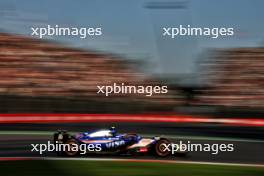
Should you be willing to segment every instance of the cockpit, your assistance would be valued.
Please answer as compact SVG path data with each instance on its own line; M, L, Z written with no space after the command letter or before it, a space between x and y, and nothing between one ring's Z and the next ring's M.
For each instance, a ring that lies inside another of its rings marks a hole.
M112 131L108 130L100 130L102 131L97 131L89 134L88 136L93 138L94 137L113 137L113 135Z

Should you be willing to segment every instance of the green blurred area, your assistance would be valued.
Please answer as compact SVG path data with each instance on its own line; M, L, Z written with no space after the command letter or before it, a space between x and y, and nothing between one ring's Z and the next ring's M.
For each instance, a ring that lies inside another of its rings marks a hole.
M252 176L264 176L264 168L262 167L229 166L217 165L191 164L159 163L132 162L120 161L75 161L61 160L57 161L39 160L27 160L25 161L4 161L0 162L0 175L7 176L18 176L57 176L61 175L66 176L85 176L89 175L98 176L143 176L168 176L172 175L185 176Z

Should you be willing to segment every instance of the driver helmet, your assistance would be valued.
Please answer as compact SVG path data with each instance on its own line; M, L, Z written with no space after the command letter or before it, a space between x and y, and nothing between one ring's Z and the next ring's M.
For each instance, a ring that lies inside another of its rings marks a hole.
M113 125L110 129L111 133L115 136L116 134L116 130L114 126Z

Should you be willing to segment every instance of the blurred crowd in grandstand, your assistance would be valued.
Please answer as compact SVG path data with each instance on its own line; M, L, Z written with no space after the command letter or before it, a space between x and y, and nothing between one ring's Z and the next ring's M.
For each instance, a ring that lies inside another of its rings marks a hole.
M100 102L107 102L110 107L114 102L123 103L127 102L132 104L140 102L148 106L171 106L181 103L181 98L173 99L171 93L164 95L154 95L150 97L140 94L126 94L112 95L109 98L97 93L98 89L97 86L104 85L110 85L114 83L123 83L131 85L159 85L160 83L151 78L146 76L138 71L134 65L111 54L102 54L97 52L74 49L66 47L58 43L50 42L27 38L20 36L5 34L0 34L0 72L1 78L0 83L1 107L2 111L7 105L10 99L10 95L14 100L14 96L21 96L25 99L30 98L35 98L35 102L40 98L44 98L48 99L53 98L63 98L85 102L93 105L93 101ZM97 107L97 109L103 109L103 107ZM10 110L15 109L14 105ZM27 103L23 102L22 106ZM33 106L31 102L29 106Z
M133 106L141 107L145 111L172 110L175 106L196 105L258 108L264 108L264 48L242 48L213 50L212 55L209 60L204 60L201 65L206 71L204 77L208 80L208 84L204 85L202 89L191 88L191 90L176 86L171 84L146 75L137 70L136 66L122 59L110 54L87 51L66 47L61 44L57 43L27 38L19 36L1 33L0 36L0 86L1 106L0 111L5 112L13 112L16 108L23 107L19 111L32 111L32 107L40 105L40 111L44 111L44 105L49 109L54 106L53 111L64 106L63 110L82 106L78 111L90 112L91 108L96 112L104 109L104 106L109 106L112 110L114 105L121 109L129 109ZM124 83L132 85L159 85L168 84L169 93L165 95L161 94L148 97L137 94L122 95L107 97L97 94L97 85L109 85L113 83ZM73 101L86 102L83 106L80 103L74 104ZM39 103L44 97L46 105ZM59 105L54 99L60 100ZM102 107L102 103L106 103Z
M213 51L213 57L203 63L202 65L207 71L205 77L209 80L208 82L209 84L207 89L202 91L203 92L199 98L201 104L212 105L245 107L262 108L264 107L264 48L237 48L233 49L225 49L217 50Z

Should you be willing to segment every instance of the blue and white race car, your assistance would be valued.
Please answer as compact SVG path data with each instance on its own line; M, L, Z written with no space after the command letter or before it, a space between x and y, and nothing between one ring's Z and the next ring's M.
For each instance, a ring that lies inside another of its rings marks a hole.
M170 150L166 150L166 146L169 146L170 142L168 139L159 137L148 138L144 138L136 134L119 134L114 127L107 130L102 130L86 132L79 133L75 135L71 135L65 131L59 131L54 134L54 143L61 144L66 144L70 146L86 146L87 151L84 153L93 154L91 153L100 154L128 155L144 154L148 154L155 155L161 157L165 157L171 154ZM60 155L75 156L80 154L80 148L74 150L71 147L63 151L56 152ZM89 148L92 149L94 150L89 150Z

